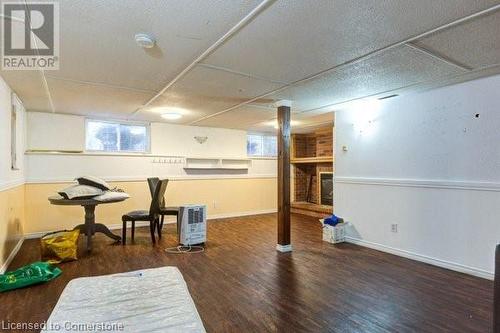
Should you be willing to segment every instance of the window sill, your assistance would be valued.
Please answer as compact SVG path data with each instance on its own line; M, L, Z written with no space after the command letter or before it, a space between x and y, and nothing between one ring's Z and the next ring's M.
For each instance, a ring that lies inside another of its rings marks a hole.
M25 155L52 155L75 156L115 156L146 157L173 157L182 158L183 156L162 155L147 153L124 153L118 152L114 153L108 152L89 152L79 151L81 152L75 151L29 151L29 150L25 152Z
M276 160L277 158L278 157L266 156L249 156L246 158L253 160Z

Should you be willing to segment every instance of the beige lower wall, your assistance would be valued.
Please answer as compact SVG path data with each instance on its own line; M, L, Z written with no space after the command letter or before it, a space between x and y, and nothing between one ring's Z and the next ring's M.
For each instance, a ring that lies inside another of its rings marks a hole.
M21 185L16 187L2 191L0 191L0 268L3 267L7 259L18 242L22 238L23 232L23 226L25 222L25 185Z
M275 178L247 178L239 179L173 180L169 182L166 193L167 205L177 205L193 203L207 205L208 217L214 217L228 215L238 215L275 210L277 206L277 184ZM50 204L47 198L63 188L70 185L70 183L52 183L50 184L25 184L26 204L25 209L26 221L24 230L25 234L65 229L69 229L83 222L83 207L55 206ZM146 181L135 181L131 182L113 182L112 185L120 188L130 194L131 198L121 203L99 205L96 210L96 221L108 225L121 224L121 216L128 211L139 209L149 209L150 195Z

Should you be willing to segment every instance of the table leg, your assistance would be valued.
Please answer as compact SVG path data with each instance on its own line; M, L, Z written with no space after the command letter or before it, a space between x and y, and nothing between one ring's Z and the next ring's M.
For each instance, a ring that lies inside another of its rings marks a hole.
M112 233L104 224L103 224L98 223L94 225L95 231L95 232L99 232L104 234L110 238L111 238L117 241L121 241L121 237Z
M86 248L89 253L92 249L92 236L97 232L102 233L116 241L121 241L121 237L112 233L105 225L99 223L95 224L95 209L96 205L84 205L85 211L85 224L81 224L75 227L74 230L79 229L81 234L85 234L87 241Z
M92 248L92 237L95 233L95 205L89 205L84 207L85 209L85 225L87 240L87 251L90 252Z

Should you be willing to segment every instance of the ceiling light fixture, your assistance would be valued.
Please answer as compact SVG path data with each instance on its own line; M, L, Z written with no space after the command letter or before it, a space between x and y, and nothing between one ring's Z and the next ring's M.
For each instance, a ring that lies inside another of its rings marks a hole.
M135 35L135 40L138 45L143 48L150 49L148 48L152 48L155 46L156 40L151 36L147 34L141 33Z
M168 120L177 120L181 118L183 116L179 113L173 112L168 112L170 113L165 113L161 114L161 117Z

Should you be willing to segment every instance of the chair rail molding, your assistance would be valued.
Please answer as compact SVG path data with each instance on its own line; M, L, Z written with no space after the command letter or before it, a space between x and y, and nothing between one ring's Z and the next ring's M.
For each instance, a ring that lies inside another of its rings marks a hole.
M407 179L385 178L350 177L334 176L334 184L341 184L364 185L384 186L405 187L427 188L448 189L464 190L487 191L500 192L500 182L484 182L470 181L448 180L422 179Z

